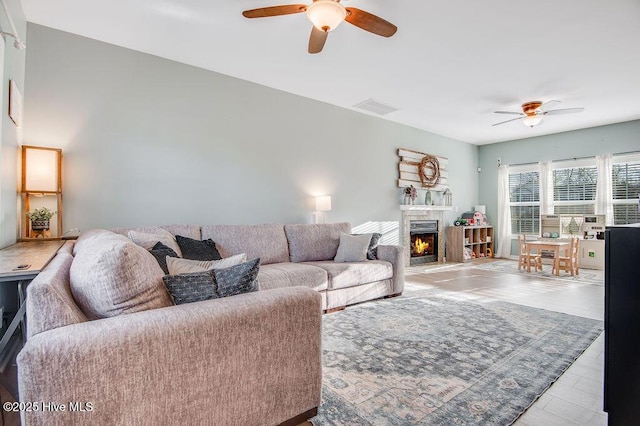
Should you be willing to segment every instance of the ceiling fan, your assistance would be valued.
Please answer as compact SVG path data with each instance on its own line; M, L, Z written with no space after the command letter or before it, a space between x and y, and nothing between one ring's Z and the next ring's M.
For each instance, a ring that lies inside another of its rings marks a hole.
M247 18L260 18L300 13L304 12L313 25L309 41L308 52L313 54L321 52L323 48L329 31L335 29L342 21L346 21L353 25L370 32L385 37L391 37L397 31L397 27L384 19L357 8L341 6L340 0L313 0L312 4L308 5L302 4L295 4L266 7L244 11L242 14Z
M492 126L494 126L507 123L512 121L521 120L526 126L533 127L539 124L545 115L553 115L577 113L584 111L584 108L574 108L550 109L560 104L562 102L558 100L550 100L545 102L537 101L526 102L522 104L522 112L508 111L494 111L498 114L512 114L519 115L519 117L493 124Z

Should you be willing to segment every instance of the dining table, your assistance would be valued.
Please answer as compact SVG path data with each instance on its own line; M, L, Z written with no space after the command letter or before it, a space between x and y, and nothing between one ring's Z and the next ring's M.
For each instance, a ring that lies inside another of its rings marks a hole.
M530 258L532 250L536 250L536 254L541 254L542 250L554 251L554 261L553 259L555 274L559 276L559 263L560 251L563 249L566 255L570 247L570 241L559 241L539 240L526 242L527 252ZM531 261L527 265L527 272L530 272L531 266Z

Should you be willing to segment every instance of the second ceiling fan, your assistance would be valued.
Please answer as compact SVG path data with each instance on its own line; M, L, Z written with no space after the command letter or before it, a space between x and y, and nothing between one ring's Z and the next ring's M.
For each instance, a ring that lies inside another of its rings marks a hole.
M338 0L314 0L311 5L299 4L283 5L267 7L243 11L243 15L247 18L259 18L301 13L306 12L307 17L313 24L308 47L308 53L318 53L322 51L327 38L328 32L336 28L342 21L346 21L355 26L375 34L385 37L391 37L397 31L397 27L389 22L368 12L355 8L342 6Z
M575 108L549 109L558 105L562 102L558 100L550 100L545 102L537 101L526 102L521 105L522 112L510 111L494 111L494 113L501 114L506 114L519 115L519 117L496 123L491 126L494 126L504 124L512 121L521 120L527 127L533 127L539 124L545 115L552 115L576 113L584 111L584 108Z

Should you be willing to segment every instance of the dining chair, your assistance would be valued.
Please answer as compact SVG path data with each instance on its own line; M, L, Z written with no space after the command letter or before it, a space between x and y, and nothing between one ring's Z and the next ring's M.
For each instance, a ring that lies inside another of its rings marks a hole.
M576 276L579 275L579 240L578 236L570 239L570 245L569 252L564 256L559 256L558 261L558 271L561 270L571 273L572 276ZM552 272L555 273L555 265Z
M542 264L541 255L538 253L530 255L529 254L526 241L526 234L519 234L518 237L519 257L518 258L518 270L529 267L529 265L535 266L536 270L542 270Z

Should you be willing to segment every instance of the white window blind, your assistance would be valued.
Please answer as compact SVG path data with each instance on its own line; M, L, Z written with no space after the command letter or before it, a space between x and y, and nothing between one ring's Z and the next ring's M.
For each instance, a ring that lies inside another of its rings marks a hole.
M593 166L588 166L557 168L553 170L553 208L554 214L594 214L595 210L596 189L597 183L597 170L594 164Z
M640 222L640 215L638 201L640 194L640 160L619 161L622 160L614 157L612 168L612 189L613 197L614 225L619 225Z
M511 231L513 235L525 233L523 234L535 235L539 233L540 203L540 198L539 171L516 171L509 174L509 194L511 217Z

